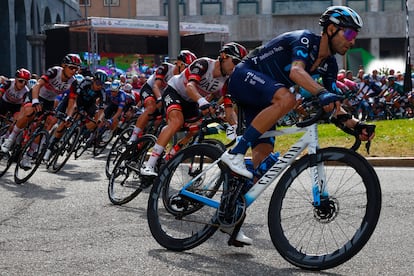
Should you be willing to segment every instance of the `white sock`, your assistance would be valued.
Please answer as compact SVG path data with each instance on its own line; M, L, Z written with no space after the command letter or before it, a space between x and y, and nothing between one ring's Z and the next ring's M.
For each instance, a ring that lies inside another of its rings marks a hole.
M155 144L153 148L153 150L150 157L147 162L146 165L147 166L155 167L155 165L157 161L163 152L164 151L164 147L158 144Z

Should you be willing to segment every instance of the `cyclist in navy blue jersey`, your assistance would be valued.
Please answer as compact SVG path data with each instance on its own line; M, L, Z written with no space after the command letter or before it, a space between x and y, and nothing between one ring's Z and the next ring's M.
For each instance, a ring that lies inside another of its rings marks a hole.
M341 6L331 6L321 15L319 22L322 28L322 34L315 34L307 30L299 30L281 34L262 46L250 52L242 62L237 65L229 80L229 92L236 103L242 107L248 127L243 136L235 147L222 155L221 160L235 172L248 178L253 178L252 173L245 168L244 156L250 146L252 150L252 157L255 167L274 149L274 138L258 139L263 133L275 127L276 122L291 110L296 104L295 95L288 89L296 84L319 98L320 103L327 112L335 110L334 116L339 124L354 130L358 134L360 139L365 141L373 138L375 134L367 134L367 125L360 123L341 108L339 90L336 86L336 79L338 72L338 67L334 54L344 55L354 44L359 31L363 25L362 20L358 14L349 7ZM315 80L322 79L321 85Z

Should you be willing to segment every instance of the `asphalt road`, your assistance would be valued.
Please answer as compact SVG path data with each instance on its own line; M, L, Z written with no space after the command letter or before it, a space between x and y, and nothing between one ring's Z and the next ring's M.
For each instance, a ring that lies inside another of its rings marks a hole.
M321 272L308 272L297 268L284 261L274 248L269 236L267 226L267 208L272 189L270 189L255 203L254 210L250 211L244 225L244 232L254 240L254 246L240 248L230 247L226 245L227 235L218 232L203 245L187 252L179 253L167 251L158 245L151 236L146 220L146 208L148 193L144 193L125 206L112 206L107 196L107 182L104 172L104 158L93 159L87 154L82 160L70 160L62 172L55 174L48 173L42 168L24 185L17 185L13 182L12 170L0 179L0 275L307 275L311 274L336 275L414 275L414 265L413 258L414 248L413 234L414 222L414 187L413 182L414 168L375 167L382 183L383 197L383 206L380 220L376 230L365 248L355 257L339 267Z

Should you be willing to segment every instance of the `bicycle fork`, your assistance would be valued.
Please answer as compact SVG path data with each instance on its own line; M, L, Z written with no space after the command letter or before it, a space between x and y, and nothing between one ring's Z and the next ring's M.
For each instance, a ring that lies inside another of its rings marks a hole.
M311 155L311 173L312 185L313 207L317 207L321 205L321 198L327 198L329 195L327 189L326 180L324 171L324 167L322 163L316 163L316 154L312 154L314 155Z

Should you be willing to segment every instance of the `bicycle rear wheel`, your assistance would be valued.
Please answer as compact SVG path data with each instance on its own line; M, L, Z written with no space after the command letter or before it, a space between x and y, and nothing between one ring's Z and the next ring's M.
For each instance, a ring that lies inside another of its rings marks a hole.
M163 167L159 174L159 181L155 182L149 197L147 212L148 221L151 232L156 241L164 247L170 250L179 251L188 250L201 244L214 234L218 227L216 214L218 210L205 206L199 202L188 198L179 194L179 191L188 183L198 175L208 166L219 158L223 152L214 145L204 144L196 144L181 150ZM222 191L219 191L219 187L227 180L228 174L217 164L197 179L194 182L188 189L195 193L220 201Z
M374 230L379 218L381 206L381 190L379 180L372 166L360 155L350 150L341 148L328 148L318 151L316 158L311 158L308 154L297 161L284 173L273 192L268 213L268 220L270 235L274 245L282 257L295 266L311 270L322 270L335 267L347 261L360 251L368 241ZM312 180L310 174L311 159L323 164L328 187L329 197L322 199L320 207L314 207L312 195Z
M41 163L44 155L47 149L47 145L49 144L49 134L46 130L42 130L34 133L29 140L25 145L22 150L18 158L14 174L14 179L16 184L21 184L25 182L34 174ZM22 167L22 161L25 156L29 157L30 167Z
M154 180L140 175L140 169L144 161L146 161L148 156L147 153L150 152L156 141L156 137L152 135L144 135L133 144L127 147L125 152L120 155L110 177L108 187L108 195L111 202L116 205L121 205L129 202L137 196L142 190L144 188L148 187L148 183L150 183Z
M80 127L70 128L68 133L65 133L61 140L58 144L59 146L48 167L48 172L56 173L62 169L69 159L74 150L77 144L80 134Z

